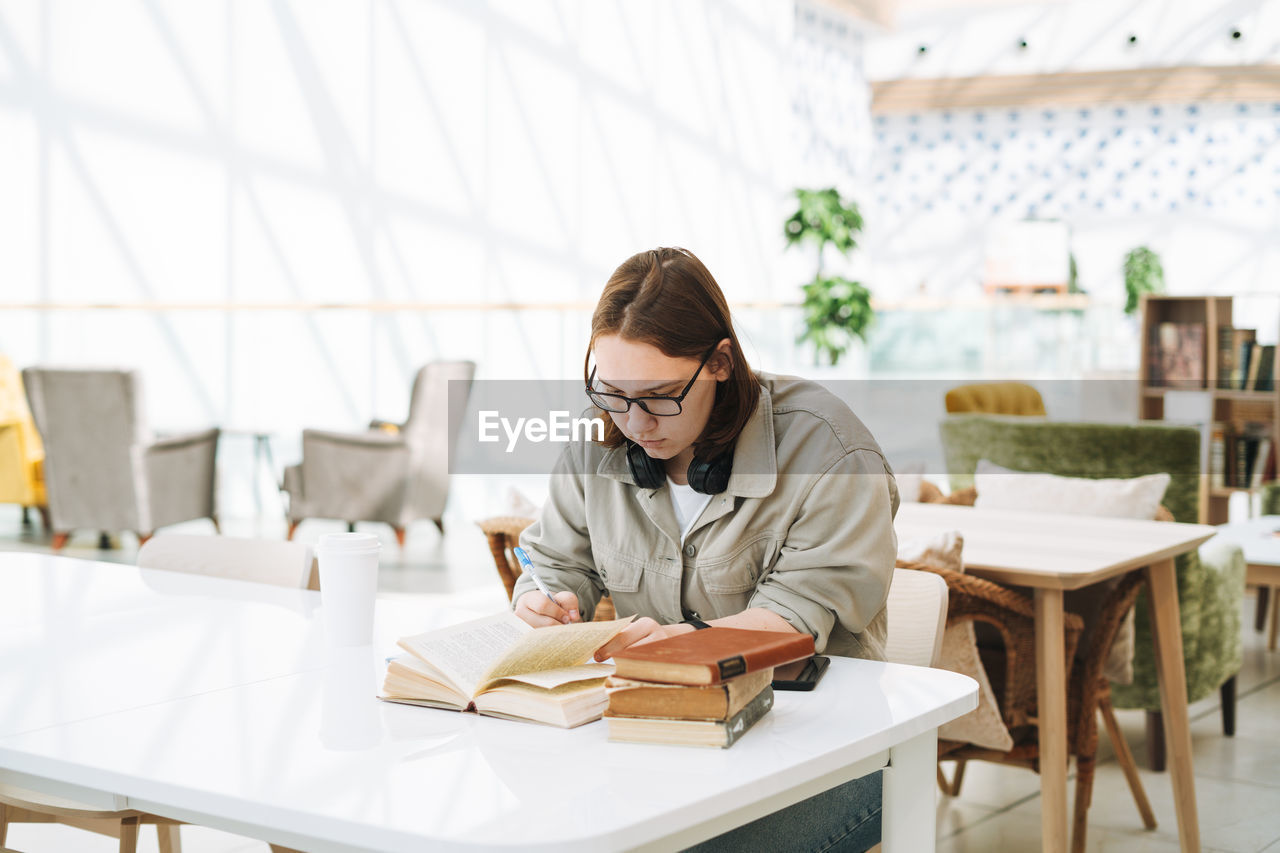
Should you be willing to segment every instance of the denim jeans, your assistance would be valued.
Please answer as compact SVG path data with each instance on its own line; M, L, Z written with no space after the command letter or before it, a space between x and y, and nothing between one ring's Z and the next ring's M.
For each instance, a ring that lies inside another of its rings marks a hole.
M811 851L815 853L861 853L881 841L882 774L878 771L829 790L689 848L694 853L740 853L744 851Z

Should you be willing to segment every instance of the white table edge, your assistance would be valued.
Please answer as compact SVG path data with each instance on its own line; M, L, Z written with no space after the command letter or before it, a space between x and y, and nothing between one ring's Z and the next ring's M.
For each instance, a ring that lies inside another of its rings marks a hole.
M894 746L908 742L977 707L978 684L972 678L936 668L955 684L956 692L947 702L925 713L894 724L871 737L819 757L820 776L796 766L769 778L771 790L765 797L720 812L724 800L741 799L741 789L720 791L711 798L665 814L660 832L649 823L604 834L532 843L523 838L506 846L430 839L431 849L467 853L484 850L542 850L560 853L597 853L602 850L675 849L707 839L737 825L736 817L748 809L754 818L777 811L819 792L887 766ZM318 834L306 834L294 828L223 816L237 813L243 800L173 786L101 768L85 768L57 759L11 751L5 743L22 735L0 738L0 777L7 771L26 778L30 788L110 807L135 809L321 853L346 853L371 850L416 851L427 841L420 836L388 830L354 839L349 830L367 828L342 821L331 823L306 814L306 824ZM195 797L207 803L211 797L222 804L218 809L201 808ZM769 811L758 811L767 802Z

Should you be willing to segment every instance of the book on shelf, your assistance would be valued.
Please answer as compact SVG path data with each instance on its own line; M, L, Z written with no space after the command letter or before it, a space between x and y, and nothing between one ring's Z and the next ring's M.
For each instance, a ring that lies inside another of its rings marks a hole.
M806 633L750 630L733 628L713 627L681 634L671 638L629 647L614 656L617 676L621 678L681 684L716 684L747 673L755 672L812 656L815 650L813 637Z
M1274 390L1276 352L1276 346L1268 344L1259 347L1253 352L1257 360L1257 370L1250 366L1250 374L1252 378L1249 389L1259 391L1270 391Z
M1208 461L1210 488L1221 489L1228 485L1226 477L1226 426L1222 423L1213 423L1211 428Z
M1231 339L1234 356L1232 362L1230 378L1228 389L1239 390L1244 388L1248 370L1248 366L1253 344L1256 339L1256 329L1233 329Z
M425 706L542 723L569 728L600 718L608 703L604 680L614 669L606 664L588 663L594 652L620 632L632 618L601 622L574 623L535 629L510 612L502 613L398 640L406 654L390 659L379 698L391 702Z
M609 741L728 748L773 708L774 692L770 685L766 684L738 713L724 720L688 720L651 717L607 716L606 721Z
M1243 390L1256 390L1259 372L1262 361L1262 346L1254 342L1250 347L1250 353L1246 377L1243 386Z
M1257 488L1263 481L1272 451L1272 442L1266 423L1250 421L1230 426L1228 432L1227 486L1235 488Z
M1249 477L1249 488L1259 488L1264 481L1264 475L1268 468L1272 450L1272 442L1270 438L1264 435L1259 437L1252 458Z
M1200 323L1186 323L1160 322L1153 330L1154 339L1149 343L1149 381L1151 385L1189 388L1203 387L1204 382L1205 344L1205 325Z
M1218 329L1217 342L1217 388L1226 390L1231 388L1231 379L1232 367L1234 360L1233 329L1232 325L1220 325Z
M608 706L604 717L625 716L652 717L694 720L725 720L739 712L772 681L773 669L769 668L743 675L718 684L693 686L641 681L610 676L605 683L608 694Z

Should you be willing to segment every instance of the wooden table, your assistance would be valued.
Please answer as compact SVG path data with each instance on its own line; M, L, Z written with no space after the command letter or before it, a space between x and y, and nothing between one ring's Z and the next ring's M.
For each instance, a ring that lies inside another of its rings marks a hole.
M1078 588L1144 568L1149 589L1156 663L1181 846L1184 851L1199 851L1200 845L1194 786L1181 627L1173 558L1197 547L1218 531L1212 526L1054 514L1001 511L937 504L904 503L894 524L900 540L930 538L945 530L959 530L964 536L963 556L966 572L1002 583L1034 589L1043 851L1065 851L1068 847L1066 701L1063 591Z
M373 645L346 649L325 648L318 592L35 554L0 554L0 780L107 809L134 809L235 832L311 853L370 851L545 851L549 853L678 850L867 773L883 769L885 853L933 850L935 837L933 785L937 727L977 707L977 682L940 669L836 658L815 692L778 693L774 709L730 750L610 743L602 722L570 730L380 702L374 696L396 637L469 618L443 596L378 601Z
M1219 537L1225 541L1237 544L1242 548L1247 566L1246 583L1270 589L1270 626L1267 645L1269 651L1277 650L1277 636L1280 623L1280 516L1270 515L1216 527Z

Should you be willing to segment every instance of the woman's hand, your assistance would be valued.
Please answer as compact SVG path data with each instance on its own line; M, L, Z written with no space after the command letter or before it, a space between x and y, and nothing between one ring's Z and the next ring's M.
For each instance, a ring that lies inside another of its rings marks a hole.
M641 617L633 621L621 632L595 652L594 659L598 662L605 660L628 647L663 639L693 630L693 626L683 624L675 625L663 625L648 617Z
M574 593L566 591L555 593L556 604L552 602L545 594L537 590L532 590L525 593L518 599L515 614L527 623L535 627L543 627L582 621L578 608L578 599Z

